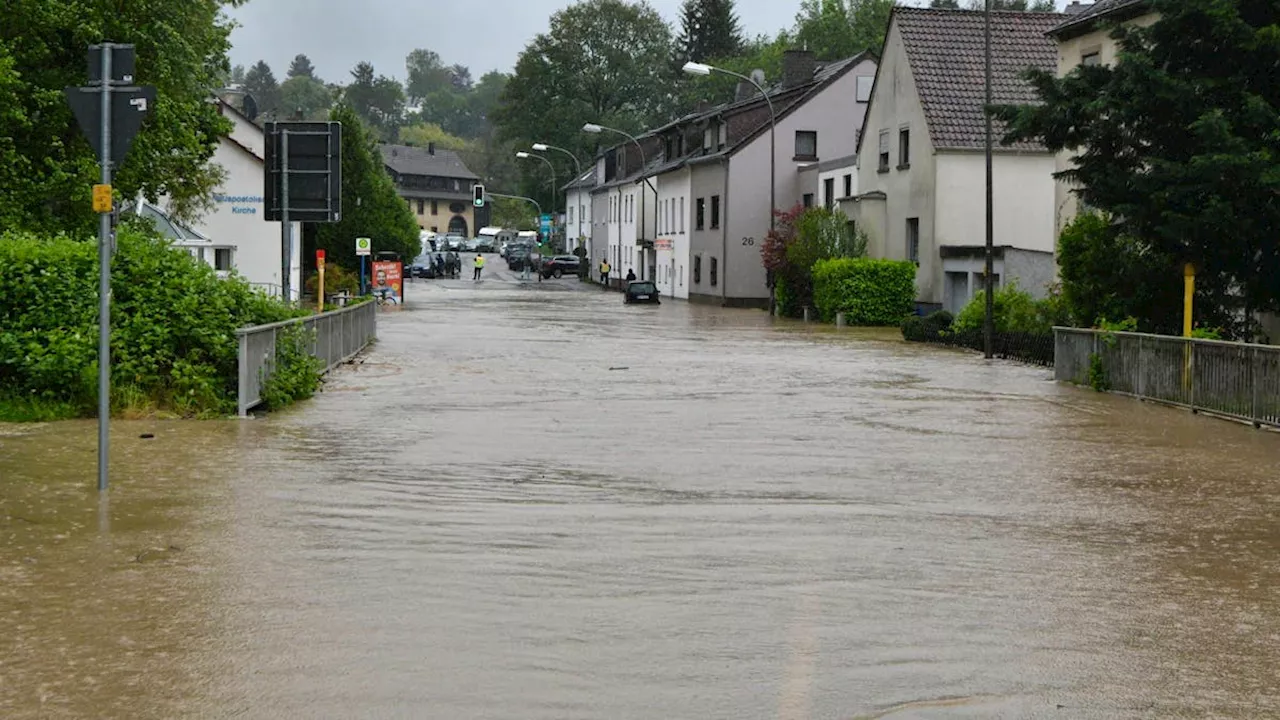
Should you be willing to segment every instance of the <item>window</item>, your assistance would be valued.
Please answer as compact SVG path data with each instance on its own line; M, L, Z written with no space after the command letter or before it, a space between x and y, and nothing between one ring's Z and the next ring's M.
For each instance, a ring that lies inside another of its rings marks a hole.
M904 169L909 168L910 160L910 131L908 127L904 127L899 129L899 154L898 169Z
M694 261L692 273L692 281L695 285L701 283L701 256L694 256Z
M906 227L907 259L915 264L919 265L919 218L908 218L906 221Z
M711 214L710 225L711 229L718 229L720 226L720 196L712 196L711 201Z
M852 180L852 174L845 174L843 177L843 182L844 190L843 197L852 197L853 193Z
M438 200L431 200L431 214L434 216L438 215Z
M232 270L232 248L216 248L214 251L214 266L217 271L228 271Z
M710 260L710 285L713 287L717 286L718 282L718 259L713 256Z
M796 131L795 136L795 158L809 160L817 158L817 133L814 131Z
M1082 55L1081 65L1085 66L1096 66L1101 64L1100 52L1095 50L1095 51Z
M708 126L704 132L703 141L703 147L704 151L710 150L712 146L713 131L711 126Z
M417 199L417 215L421 216L425 214L425 199Z
M803 194L802 203L805 208L809 208L813 207L814 203L814 195L810 193Z
M206 261L205 248L198 248L196 251L197 255L196 256L200 263L205 263Z
M574 222L574 207L569 205L568 209L568 213L567 222L571 224Z
M721 123L717 125L718 144L718 148L723 148L727 143L727 123Z
M682 195L679 199L679 233L684 235L685 229L685 199Z
M705 230L705 198L699 198L696 200L695 221L695 230L700 231Z
M431 226L430 230L434 233L438 233L438 226Z
M889 169L889 131L886 129L879 132L879 155L878 172L887 172Z
M835 178L828 178L824 180L824 205L829 210L834 207L835 197Z
M863 103L870 101L872 91L874 83L874 76L858 76L856 79L856 102Z

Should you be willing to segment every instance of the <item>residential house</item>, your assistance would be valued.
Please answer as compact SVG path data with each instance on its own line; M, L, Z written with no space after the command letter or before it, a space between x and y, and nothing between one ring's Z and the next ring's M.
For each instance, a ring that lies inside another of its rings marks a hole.
M589 248L593 222L591 190L596 186L596 175L595 168L593 168L560 189L566 194L566 211L563 216L563 224L566 239L565 251L571 253L580 246L585 249Z
M220 139L211 160L225 170L225 178L212 195L213 207L198 219L186 224L173 222L169 215L167 198L161 200L158 207L142 202L133 204L133 212L151 217L161 232L224 275L234 271L254 285L275 296L281 295L284 254L282 248L282 222L265 222L263 205L265 136L262 128L233 106L222 100L215 100L219 113L232 122L232 130ZM301 223L293 224L289 298L297 299L302 286L301 251Z
M892 14L858 153L858 197L840 202L846 212L869 237L869 255L917 262L917 295L920 308L958 310L981 288L985 274L985 113L984 12L899 6ZM993 232L995 248L995 283L1013 279L1033 294L1043 295L1055 277L1055 156L1036 142L1000 145L1001 127L997 123L993 165ZM996 104L1034 102L1034 92L1021 75L1028 67L1055 70L1058 51L1046 33L1067 17L1057 13L993 12L993 99Z
M604 212L603 221L594 225L589 247L592 267L597 268L606 258L611 266L611 280L617 284L631 271L640 279L652 279L655 264L653 254L657 207L655 187L644 167L650 158L658 157L658 139L651 133L637 138L640 148L631 142L606 149L596 160L595 185L590 192L593 199L593 218L598 208Z
M395 182L398 193L409 205L421 229L434 233L454 234L470 237L488 221L486 217L477 218L473 202L473 186L479 182L479 177L467 168L456 152L436 147L433 142L425 148L387 144L379 145L385 166Z
M1057 43L1057 75L1062 78L1080 65L1110 65L1115 61L1119 44L1110 37L1112 23L1135 24L1143 27L1154 23L1159 16L1151 11L1148 0L1099 0L1089 5L1073 2L1067 9L1068 17L1050 29L1047 34ZM1078 200L1069 182L1058 181L1055 188L1056 228L1059 232L1078 214ZM1055 170L1060 171L1070 169L1073 152L1065 151L1058 154Z
M749 83L740 83L733 101L714 107L707 107L640 137L649 160L641 174L638 165L627 165L623 180L630 185L652 182L657 213L651 218L658 232L650 247L642 240L638 276L654 279L668 296L724 305L766 307L770 295L759 251L771 225L770 209L771 183L776 185L775 205L780 211L811 200L815 190L800 170L854 154L877 64L869 52L837 62L818 63L808 51L787 51L781 80L765 87L768 101ZM595 192L620 196L607 205L611 214L617 206L629 217L625 190L613 188L608 171L610 155L627 147L610 148L599 162L605 181ZM772 181L770 171L771 137L775 139ZM770 102L777 121L771 135ZM625 274L628 255L616 265ZM617 235L624 245L630 238L622 231Z

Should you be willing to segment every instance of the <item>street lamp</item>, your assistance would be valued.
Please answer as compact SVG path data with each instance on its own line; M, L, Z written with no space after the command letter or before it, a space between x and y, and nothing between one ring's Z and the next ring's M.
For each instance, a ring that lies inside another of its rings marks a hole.
M576 155L570 151L563 148L543 143L534 143L531 149L541 152L545 152L549 150L554 150L567 155L573 160L577 174L572 185L580 181L583 175L580 164ZM582 226L582 208L581 203L578 203L577 222L577 241L581 242L582 236L581 232ZM568 205L568 190L566 190L566 208ZM579 190L578 195L579 201L581 198L581 194Z
M647 162L642 146L635 137L621 130L593 123L585 123L582 129L585 133L598 134L607 131L621 135L629 139L638 149L641 159L641 174L644 175ZM641 193L640 216L640 224L641 230L638 235L643 234L643 230L647 225L645 211L645 194L643 189ZM655 193L655 203L657 200L657 190L649 181L648 177L642 177L645 184ZM619 241L618 261L621 265L621 235ZM642 264L641 271L642 277L644 268Z
M986 0L984 18L985 34L985 146L986 187L985 272L984 358L989 359L993 358L994 311L993 217L993 123L991 109L992 101L992 0Z
M748 82L760 92L766 101L770 114L770 229L773 230L776 226L776 113L770 97L763 87L753 78L722 68L707 64L690 61L683 66L684 72L691 75L708 76L713 72L717 72L738 78ZM770 314L773 315L775 298L771 288L770 299Z
M547 158L538 154L521 151L516 153L516 157L520 159L536 158L547 164L550 169L551 173L552 205L552 214L554 217L554 200L556 185L554 164ZM542 275L541 261L540 262L540 267L537 269L540 282ZM546 239L550 243L550 237ZM539 256L541 260L541 249Z

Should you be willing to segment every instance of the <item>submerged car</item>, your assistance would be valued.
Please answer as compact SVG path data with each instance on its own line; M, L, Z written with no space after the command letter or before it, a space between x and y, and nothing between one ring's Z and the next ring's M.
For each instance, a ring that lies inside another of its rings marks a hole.
M638 303L643 304L660 304L660 296L655 284L650 281L633 281L628 284L623 301L628 304Z

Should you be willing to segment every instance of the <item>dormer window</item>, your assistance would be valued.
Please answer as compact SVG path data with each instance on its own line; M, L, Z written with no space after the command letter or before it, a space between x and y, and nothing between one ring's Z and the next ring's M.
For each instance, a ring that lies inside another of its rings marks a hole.
M718 126L718 148L723 148L727 143L727 123L720 123Z

